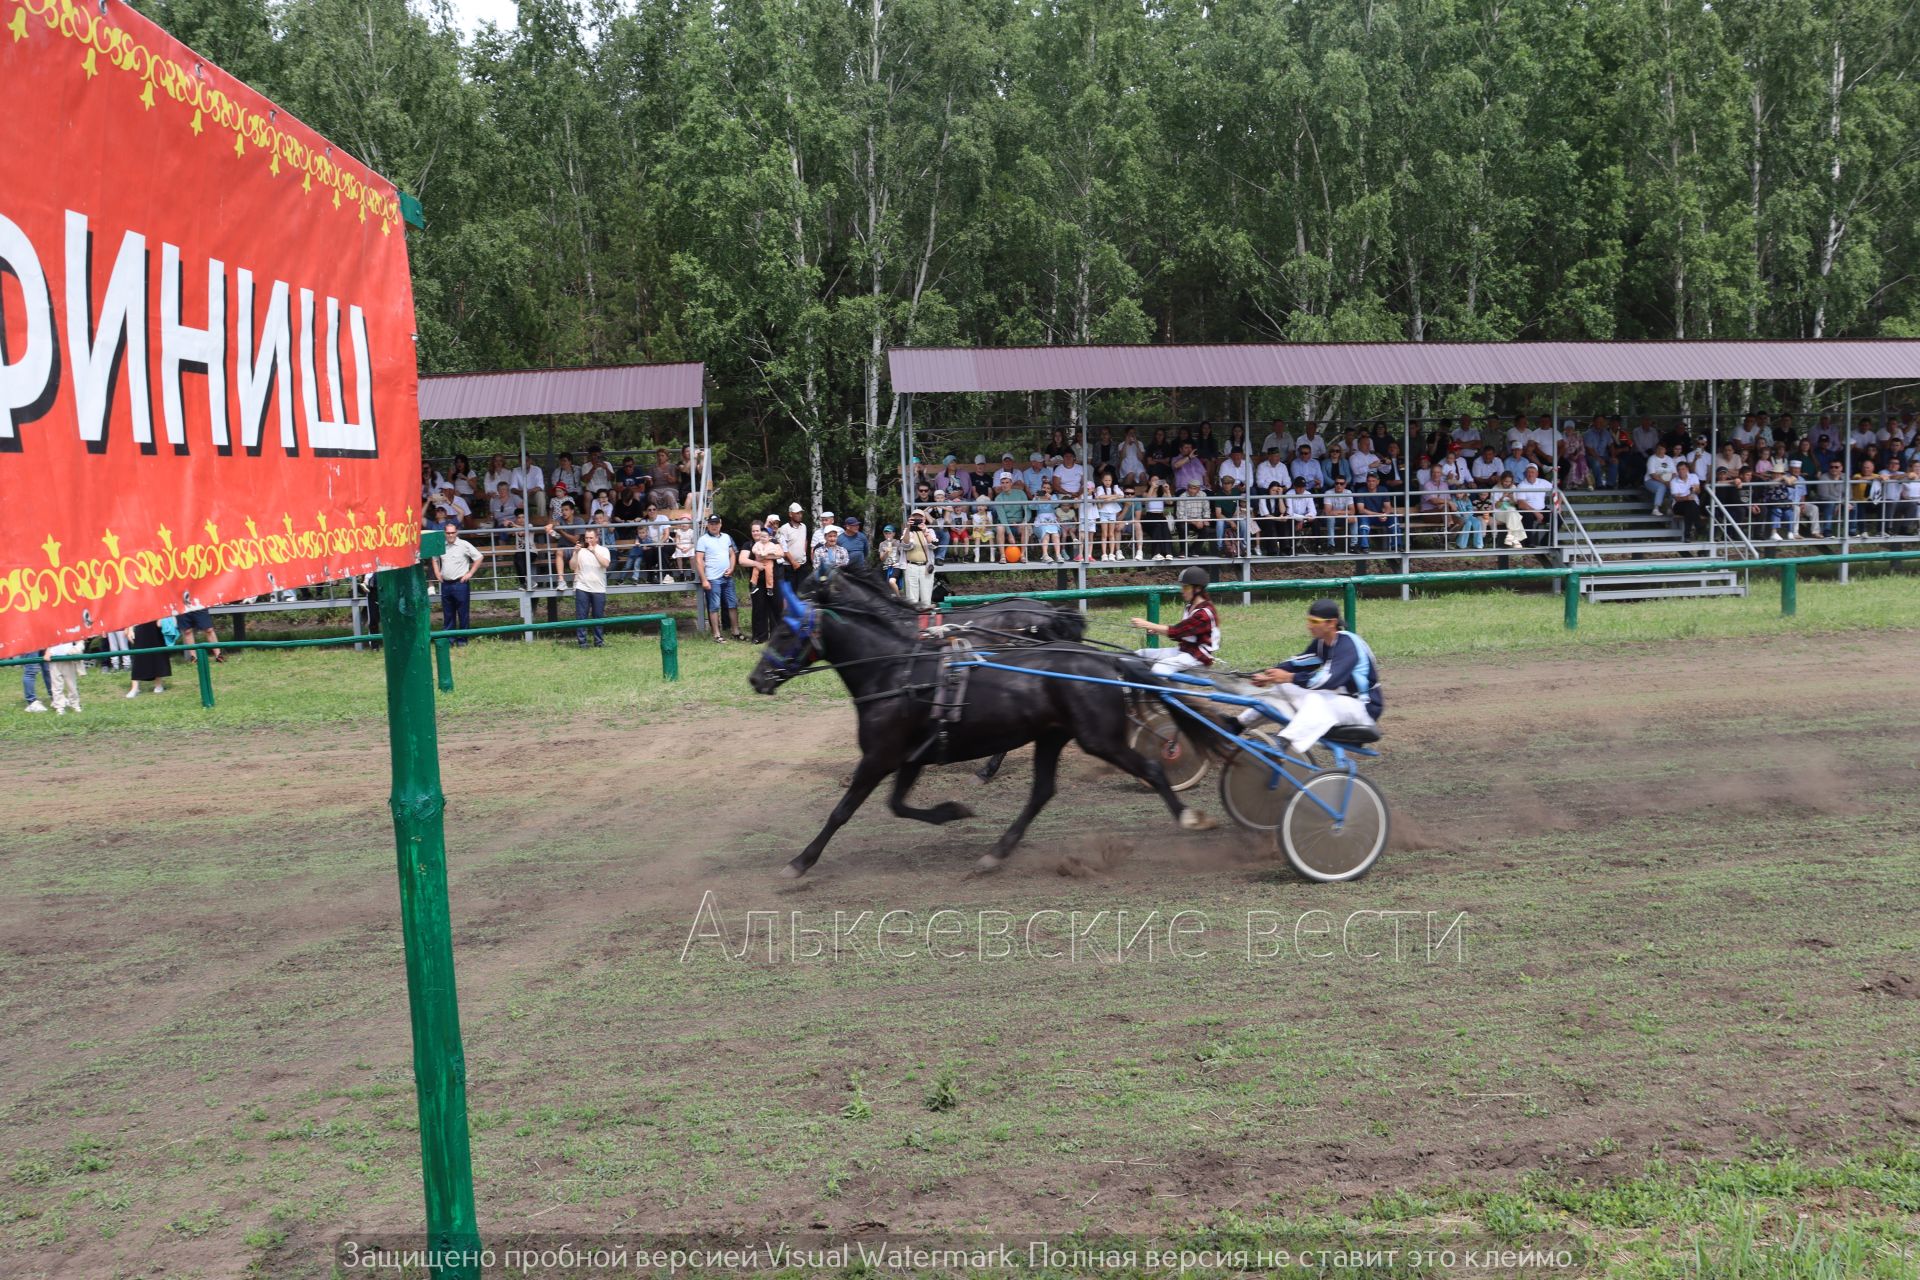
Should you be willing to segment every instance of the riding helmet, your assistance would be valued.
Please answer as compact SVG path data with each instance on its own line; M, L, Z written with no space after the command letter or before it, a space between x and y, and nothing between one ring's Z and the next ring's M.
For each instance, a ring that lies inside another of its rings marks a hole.
M1210 579L1205 569L1199 566L1189 566L1180 573L1178 581L1181 585L1190 585L1203 590L1210 585Z

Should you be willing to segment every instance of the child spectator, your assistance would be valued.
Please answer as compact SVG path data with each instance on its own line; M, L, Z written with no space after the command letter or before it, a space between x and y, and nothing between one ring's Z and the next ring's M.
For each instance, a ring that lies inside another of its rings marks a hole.
M901 571L901 546L896 527L890 523L883 526L882 537L878 547L878 561L889 584L897 593L900 589Z

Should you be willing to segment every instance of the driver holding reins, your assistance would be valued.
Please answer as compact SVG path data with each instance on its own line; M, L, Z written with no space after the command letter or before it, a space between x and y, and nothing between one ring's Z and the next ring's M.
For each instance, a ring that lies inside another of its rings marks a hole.
M1143 648L1136 651L1138 656L1152 661L1154 675L1166 675L1211 666L1221 643L1221 630L1218 612L1207 594L1209 579L1205 570L1197 565L1183 569L1178 579L1184 604L1183 618L1175 624L1164 625L1138 617L1130 618L1130 625L1141 630L1160 634L1176 641L1178 649Z
M1307 624L1311 642L1304 653L1251 676L1253 683L1271 690L1261 698L1290 718L1280 735L1295 753L1308 752L1329 730L1337 726L1375 727L1383 708L1380 667L1369 645L1355 633L1343 629L1339 606L1332 600L1320 599L1308 606ZM1260 709L1249 707L1239 716L1240 724L1251 726L1267 718Z

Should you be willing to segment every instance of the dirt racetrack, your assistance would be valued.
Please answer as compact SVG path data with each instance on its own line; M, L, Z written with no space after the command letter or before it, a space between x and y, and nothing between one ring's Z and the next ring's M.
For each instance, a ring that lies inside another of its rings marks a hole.
M1024 754L985 789L959 768L930 770L917 803L956 797L979 817L940 829L899 821L878 794L796 884L775 875L824 818L850 768L852 713L765 701L747 711L638 726L546 722L443 734L453 901L482 1230L871 1224L1148 1228L1223 1212L1306 1211L1371 1203L1390 1190L1508 1184L1527 1174L1589 1182L1637 1171L1653 1158L1732 1157L1792 1148L1813 1161L1913 1138L1920 1129L1920 736L1907 686L1919 637L1909 632L1619 648L1501 664L1397 663L1390 671L1386 757L1368 768L1394 804L1395 841L1374 875L1355 886L1313 887L1291 878L1268 848L1231 830L1179 833L1150 795L1072 751L1059 797L999 874L968 874L1025 791ZM411 1226L420 1214L416 1138L381 725L219 738L78 738L71 749L2 745L14 830L0 888L0 1271L14 1275L326 1275L331 1241L347 1227ZM834 913L910 923L892 950L793 958L789 914L831 939ZM691 934L716 920L739 951L750 911L779 913L743 958ZM1015 953L981 957L981 912Z

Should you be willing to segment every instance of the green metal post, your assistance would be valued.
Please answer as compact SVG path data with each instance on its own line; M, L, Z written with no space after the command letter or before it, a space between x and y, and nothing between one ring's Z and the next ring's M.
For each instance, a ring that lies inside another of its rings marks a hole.
M660 628L660 642L663 677L666 681L675 682L679 679L679 650L676 620L671 617L661 619Z
M1781 569L1781 612L1783 616L1794 616L1797 612L1797 596L1798 564L1786 564Z
M1347 629L1352 630L1357 626L1356 620L1358 599L1358 584L1349 580L1345 585L1343 594L1344 598L1343 606L1344 624Z
M444 692L450 692L455 688L451 660L451 641L443 638L435 641L434 645L439 689Z
M213 708L215 704L211 673L212 657L210 652L203 649L195 654L200 698L203 708Z
M1578 629L1581 591L1581 580L1578 574L1565 579L1563 584L1564 626L1569 631Z
M407 973L429 1247L442 1262L433 1273L444 1280L479 1280L478 1237L473 1194L465 1084L465 1066L458 1012L447 883L443 811L429 636L432 620L424 567L415 566L378 573L393 779L391 801L396 841L402 928Z
M1161 607L1160 594L1156 592L1148 592L1146 599L1146 617L1149 622L1159 623L1161 614ZM1161 642L1159 634L1150 632L1148 636L1147 647L1160 647Z

